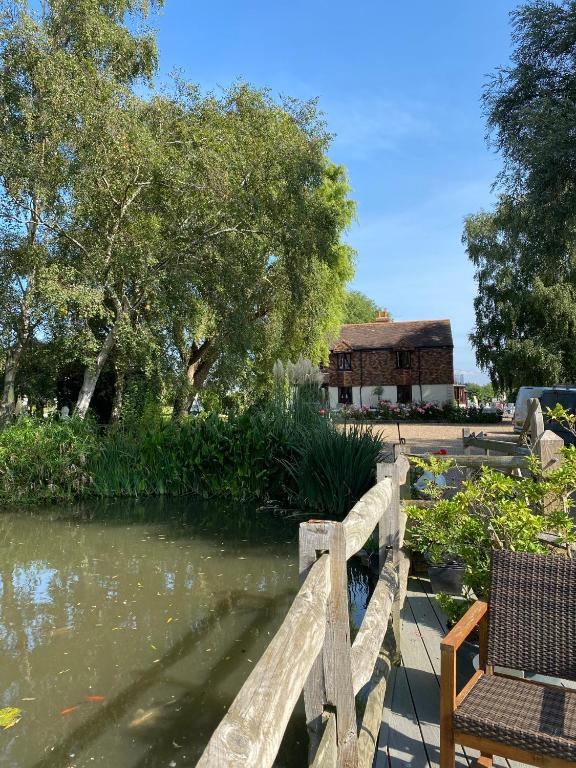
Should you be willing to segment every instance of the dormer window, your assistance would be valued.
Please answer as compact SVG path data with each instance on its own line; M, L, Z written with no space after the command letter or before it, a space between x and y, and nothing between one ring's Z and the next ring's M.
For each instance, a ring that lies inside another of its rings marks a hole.
M411 352L407 350L396 351L396 367L399 369L411 369Z
M343 371L352 371L352 353L337 353L337 369Z

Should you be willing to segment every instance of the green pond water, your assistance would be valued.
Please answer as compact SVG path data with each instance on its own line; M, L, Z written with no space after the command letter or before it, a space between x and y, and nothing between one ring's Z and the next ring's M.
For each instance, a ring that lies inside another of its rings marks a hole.
M119 503L27 513L5 513L0 518L0 707L20 707L22 719L10 729L0 731L0 766L13 768L83 768L98 765L113 768L172 768L195 765L210 736L284 618L298 587L297 521L251 507L185 499ZM292 717L276 765L291 768L305 764L307 745L302 703ZM352 624L360 622L368 594L368 576L354 566L349 574Z

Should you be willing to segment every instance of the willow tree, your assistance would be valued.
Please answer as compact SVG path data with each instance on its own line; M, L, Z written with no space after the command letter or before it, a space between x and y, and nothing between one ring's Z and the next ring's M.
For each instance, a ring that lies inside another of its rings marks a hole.
M179 161L171 182L182 194L165 198L174 204L164 212L170 226L168 238L179 269L167 279L177 283L183 301L173 303L174 313L168 331L177 371L175 415L185 414L194 395L211 379L222 387L234 386L251 371L254 379L271 370L275 358L306 354L320 360L325 354L330 333L337 329L345 284L352 274L352 252L339 241L353 214L344 172L326 159L327 137L313 103L276 103L266 93L243 86L233 88L221 98L201 99L193 89L180 93L192 142Z
M45 290L53 294L57 283L59 245L70 240L67 225L76 203L72 191L72 181L76 172L78 142L96 107L94 99L103 85L114 82L126 85L153 73L156 61L155 41L148 33L133 31L148 10L148 0L45 0L40 9L25 0L3 0L0 4L0 278L1 305L4 309L0 339L3 343L4 371L1 416L5 419L13 410L15 384L19 365L27 344L36 332L43 319L42 296Z

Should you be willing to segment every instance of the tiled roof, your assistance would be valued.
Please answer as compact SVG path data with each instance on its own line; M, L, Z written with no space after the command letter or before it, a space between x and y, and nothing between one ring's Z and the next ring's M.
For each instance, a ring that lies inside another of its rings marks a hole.
M332 347L332 351L336 352L357 349L380 349L384 348L403 349L408 349L420 347L453 347L450 319L434 320L399 322L375 322L371 323L342 325L339 338Z

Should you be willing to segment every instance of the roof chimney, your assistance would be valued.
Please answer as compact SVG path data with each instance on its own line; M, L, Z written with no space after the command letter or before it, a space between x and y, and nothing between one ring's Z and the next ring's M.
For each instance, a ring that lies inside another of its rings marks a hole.
M375 319L376 322L391 322L390 314L388 310L379 310Z

